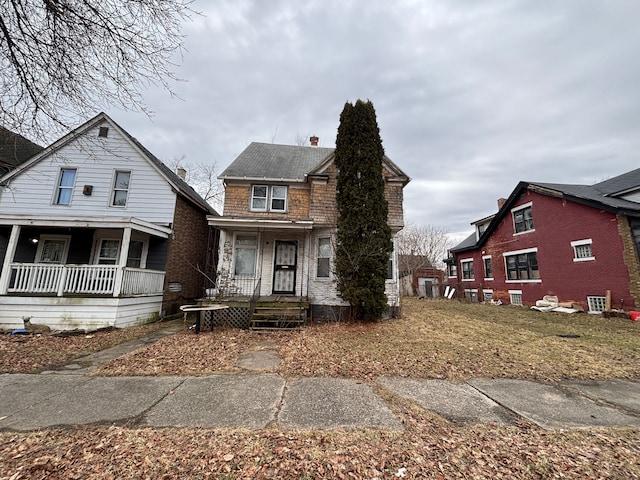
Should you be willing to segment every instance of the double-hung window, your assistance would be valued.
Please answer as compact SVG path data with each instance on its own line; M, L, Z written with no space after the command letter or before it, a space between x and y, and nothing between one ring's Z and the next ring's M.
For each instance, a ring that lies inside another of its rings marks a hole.
M126 207L130 181L131 171L115 171L114 181L111 202L111 206Z
M589 239L570 242L574 252L574 257L573 261L577 262L596 260L592 252L592 241L593 240Z
M40 237L36 254L37 263L62 264L66 263L69 248L70 236L64 235L44 235Z
M104 265L115 265L118 263L120 247L120 240L116 239L100 239L98 247L97 264Z
M539 282L540 280L537 257L537 248L511 252L509 252L504 254L506 270L506 281L509 282L522 281Z
M533 204L529 203L512 209L513 222L514 228L514 234L525 233L523 232L533 231L534 227L532 215L532 205Z
M474 278L473 261L472 259L469 259L465 260L461 260L462 278L464 280L473 280Z
M256 270L257 250L257 236L253 235L237 235L235 242L235 259L234 274L240 276L254 275Z
M76 168L61 168L55 199L55 204L60 205L70 205L76 176Z
M251 211L258 211L286 212L287 208L287 186L281 186L253 185L251 195Z
M486 280L491 279L493 279L492 264L492 257L490 256L483 256L482 259L483 259L484 269L484 277Z
M330 268L331 248L330 237L318 237L317 256L317 265L316 278L328 278L330 275Z

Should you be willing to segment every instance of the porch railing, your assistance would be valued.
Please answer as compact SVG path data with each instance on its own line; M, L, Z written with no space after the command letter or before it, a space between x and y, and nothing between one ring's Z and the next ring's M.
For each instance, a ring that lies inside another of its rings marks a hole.
M61 296L66 294L81 295L133 295L162 294L165 273L161 271L131 268L122 268L111 265L61 265L22 263L12 263L11 272L7 293L38 294L50 294Z
M260 283L260 278L253 276L234 276L236 277L231 277L220 280L218 288L218 295L221 297L249 297L253 295L256 288Z

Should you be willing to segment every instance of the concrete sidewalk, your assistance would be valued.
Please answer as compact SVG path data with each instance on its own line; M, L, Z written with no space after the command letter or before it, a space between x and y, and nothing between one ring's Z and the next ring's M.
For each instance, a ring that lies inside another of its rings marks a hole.
M236 428L262 429L271 426L298 430L363 429L368 428L401 430L403 425L380 396L375 393L373 385L346 379L328 378L304 378L288 382L273 374L218 375L203 377L96 377L81 375L44 375L0 374L0 430L29 430L62 426L116 423L144 427ZM394 377L378 379L377 385L451 421L460 423L479 422L497 425L508 425L523 417L547 429L566 429L614 426L640 427L640 383L628 381L574 382L552 385L519 380L497 379L474 379L460 385L440 380L416 380Z

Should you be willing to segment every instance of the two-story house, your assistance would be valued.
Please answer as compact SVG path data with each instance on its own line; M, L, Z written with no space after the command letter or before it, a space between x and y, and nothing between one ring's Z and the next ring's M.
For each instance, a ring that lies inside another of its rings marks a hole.
M1 178L0 215L0 328L18 328L23 326L22 317L31 317L33 323L45 324L55 329L93 329L109 326L121 327L139 324L177 310L178 305L203 296L206 287L205 276L197 272L206 270L210 230L206 217L216 212L187 184L109 117L101 113L52 144ZM216 275L213 267L209 276Z
M611 309L634 310L640 308L640 168L593 185L574 185L531 182L520 182L508 198L499 200L499 210L496 214L474 222L475 232L450 251L449 264L450 284L455 283L458 294L474 301L498 300L515 305L531 305L549 295L593 313Z
M274 300L299 300L309 307L312 318L339 318L347 304L338 295L333 268L333 261L337 214L336 199L336 169L334 163L334 148L317 147L317 137L311 137L312 146L298 146L261 143L251 143L218 177L224 181L225 195L223 215L219 217L209 217L209 224L221 230L218 278L219 297L252 296ZM383 167L386 198L389 204L388 221L394 235L403 227L403 188L410 179L385 155ZM399 307L399 279L395 252L390 261L386 292L392 312Z

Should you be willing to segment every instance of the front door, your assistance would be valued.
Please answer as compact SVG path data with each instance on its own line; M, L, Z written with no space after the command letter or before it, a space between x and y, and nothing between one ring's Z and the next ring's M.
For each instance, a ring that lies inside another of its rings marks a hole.
M295 294L295 289L297 258L297 241L275 241L274 270L272 294Z

